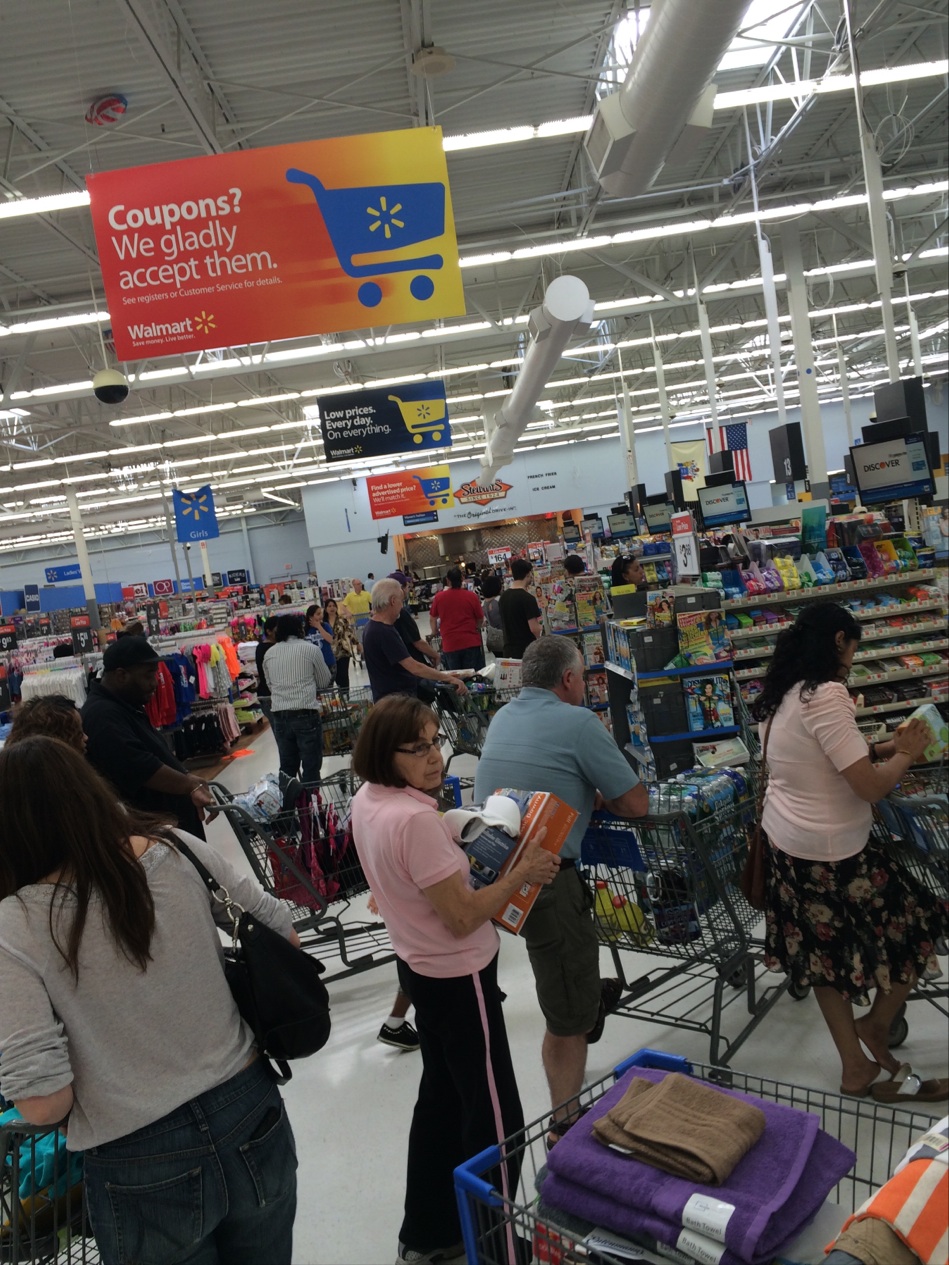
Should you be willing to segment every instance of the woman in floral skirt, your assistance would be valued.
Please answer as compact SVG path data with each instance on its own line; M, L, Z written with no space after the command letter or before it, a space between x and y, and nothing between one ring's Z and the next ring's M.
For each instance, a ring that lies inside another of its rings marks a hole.
M769 968L789 973L795 992L812 988L842 1063L841 1093L887 1101L941 1101L949 1096L948 1080L922 1080L892 1056L887 1043L891 1025L919 976L938 974L933 945L946 931L945 913L934 896L910 875L871 834L873 804L892 790L922 755L930 736L918 719L898 728L892 739L868 744L856 725L854 703L845 686L861 634L861 627L848 610L830 601L810 604L778 638L762 691L751 710L762 725L769 775L761 823L769 841L766 959ZM869 1009L857 1020L854 1005Z

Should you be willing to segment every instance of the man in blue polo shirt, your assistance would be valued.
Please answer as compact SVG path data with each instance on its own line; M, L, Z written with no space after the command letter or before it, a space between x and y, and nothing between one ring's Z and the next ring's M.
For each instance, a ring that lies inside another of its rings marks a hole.
M576 645L566 637L546 636L528 646L522 660L522 691L492 719L477 769L474 796L477 803L500 787L551 791L580 814L562 849L560 874L540 894L526 922L524 931L540 1005L546 1020L542 1056L554 1110L550 1141L562 1135L577 1118L577 1096L583 1084L588 1044L599 1038L606 1012L618 1001L618 981L601 981L592 896L576 870L582 840L594 808L603 807L622 817L640 817L648 811L648 795L604 726L584 705L584 664Z

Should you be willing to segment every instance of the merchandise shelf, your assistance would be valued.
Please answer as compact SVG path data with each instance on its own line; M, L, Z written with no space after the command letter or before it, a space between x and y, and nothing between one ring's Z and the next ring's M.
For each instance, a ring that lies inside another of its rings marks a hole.
M684 677L693 676L713 671L731 671L733 664L731 660L724 660L706 664L693 665L683 668L672 668L636 673L608 660L603 666L609 671L635 681L646 681L677 677Z
M949 671L949 666L944 662L938 665L925 666L917 668L903 668L896 670L872 673L849 682L849 688L858 689L865 685L872 685L904 680L919 677L923 678L942 675ZM737 680L749 680L761 677L767 669L763 667L756 669L745 669L737 671L735 675Z
M727 611L804 600L818 596L832 598L837 595L862 593L933 579L933 570L916 570L874 579L850 581L758 595L749 595L739 598L723 598L722 609Z
M649 735L649 741L651 745L687 741L691 742L712 740L737 735L740 731L740 726L730 726L726 727L720 727L693 732L687 732L668 735Z
M863 633L861 644L871 641L891 639L905 633L914 636L922 633L942 631L946 626L944 618L921 621L904 628L894 627L887 627ZM762 629L730 631L731 640L749 639L754 636L761 638L774 637L790 625L791 620ZM773 650L773 643L766 646L758 646L736 649L733 656L735 660L749 659L764 654L770 654ZM878 618L888 619L903 614L906 608L900 608L889 615L881 611ZM940 607L937 603L919 604L927 608ZM869 615L863 615L863 619L870 619Z
M933 701L931 695L923 695L916 698L897 701L890 703L867 706L857 708L855 713L857 717L895 712L903 710L911 711L922 705Z

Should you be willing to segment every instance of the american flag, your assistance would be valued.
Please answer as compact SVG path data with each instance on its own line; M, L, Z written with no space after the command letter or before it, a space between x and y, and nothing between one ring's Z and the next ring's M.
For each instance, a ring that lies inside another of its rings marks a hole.
M747 423L732 423L716 428L710 428L708 434L710 453L727 450L733 452L735 476L737 480L750 482L752 478L748 446Z

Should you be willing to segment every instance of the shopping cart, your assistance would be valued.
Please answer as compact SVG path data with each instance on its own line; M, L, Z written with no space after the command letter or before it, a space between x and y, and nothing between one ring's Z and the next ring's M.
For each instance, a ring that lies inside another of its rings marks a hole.
M519 689L497 689L487 684L472 680L468 682L468 695L459 697L451 687L436 686L435 707L439 717L440 727L448 739L452 752L446 764L446 773L453 759L461 755L480 757L490 721L500 708L519 693Z
M447 424L445 418L447 405L445 399L417 400L405 401L394 395L389 395L388 399L398 405L406 428L416 444L421 444L425 435L430 434L435 442L440 440ZM447 490L449 486L448 479L428 481L419 480L423 485L423 492L428 495L425 486L425 481L437 486L435 490L440 491ZM443 503L448 504L447 496Z
M344 755L352 752L360 728L372 705L371 692L367 689L354 689L347 691L332 689L321 691L317 697L322 725L323 751L326 756Z
M327 965L326 980L344 978L395 960L385 925L377 920L344 918L352 899L369 890L349 828L351 800L358 784L350 772L345 771L323 779L318 788L306 789L301 783L282 781L282 810L272 815L246 806L219 783L211 783L218 811L228 818L243 853L262 887L289 906L294 926L305 949ZM332 905L343 906L338 912L329 912Z
M448 504L451 498L450 480L446 477L440 478L423 479L418 476L412 476L419 484L421 493L431 507L444 506ZM416 435L416 442L421 442L421 435ZM437 433L433 436L436 440L441 436Z
M585 1241L596 1227L548 1207L543 1201L549 1111L500 1146L484 1151L455 1170L455 1182L468 1265L514 1265L509 1251L512 1234L524 1244L523 1260L530 1259L529 1244L535 1261L558 1265L618 1265L630 1259ZM827 1203L839 1205L839 1224L887 1181L904 1153L926 1128L926 1116L910 1111L745 1074L724 1068L694 1063L680 1057L646 1049L631 1056L608 1076L583 1089L578 1099L582 1108L594 1105L624 1073L635 1067L675 1071L818 1115L821 1127L856 1152L856 1164L829 1195ZM520 1191L507 1199L488 1178L497 1170L503 1157L520 1169Z
M429 299L435 291L434 281L423 272L441 270L444 262L442 254L423 254L406 257L404 249L440 238L445 231L445 185L436 182L334 189L327 189L317 176L292 167L286 173L287 182L305 185L313 193L341 267L350 276L356 278L415 271L421 274L412 278L409 289L413 297L421 301ZM358 288L357 297L364 307L376 307L382 299L382 288L374 281L367 281ZM377 261L357 263L355 258L366 255L381 256Z
M88 1224L83 1196L81 1155L67 1151L65 1137L56 1129L32 1126L20 1121L9 1120L0 1126L0 1261L7 1265L38 1261L48 1262L52 1265L91 1265L100 1258Z
M744 788L732 799L694 819L681 810L632 820L595 813L582 844L581 862L593 892L595 919L599 941L609 949L623 990L617 1014L707 1034L711 1063L726 1064L785 992L788 981L765 970L758 931L763 915L748 905L738 883L755 817L757 772L751 765L740 770ZM631 953L667 960L669 965L629 979L624 954ZM723 1014L742 1000L748 1013L743 1027L729 1038L723 1032Z

